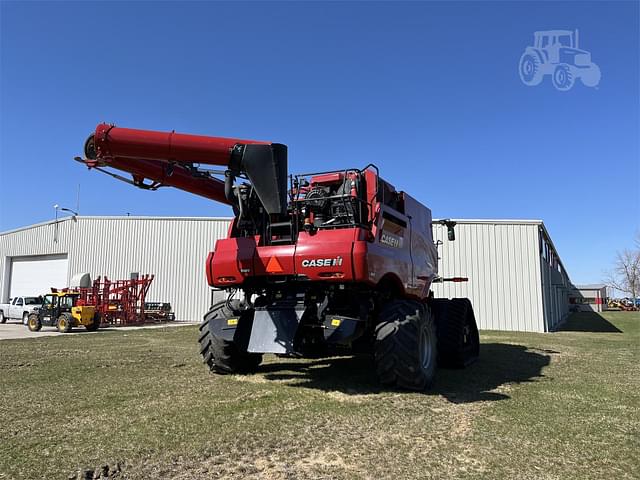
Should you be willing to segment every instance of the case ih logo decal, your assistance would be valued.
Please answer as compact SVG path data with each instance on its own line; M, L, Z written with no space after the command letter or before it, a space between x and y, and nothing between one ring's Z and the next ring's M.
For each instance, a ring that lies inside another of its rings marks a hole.
M342 256L337 256L339 257L331 258L306 259L301 262L302 267L320 267L341 266L343 261Z
M387 233L383 231L380 238L380 243L381 243L388 246L396 248L400 248L400 238L394 235Z

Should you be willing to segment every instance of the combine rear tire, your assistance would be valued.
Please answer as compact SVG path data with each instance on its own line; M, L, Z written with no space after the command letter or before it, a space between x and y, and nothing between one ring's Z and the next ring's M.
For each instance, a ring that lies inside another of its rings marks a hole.
M69 315L65 314L63 314L59 316L57 323L57 328L60 333L67 333L71 330L72 326L72 321Z
M248 373L256 370L262 359L262 355L246 351L251 331L251 319L253 314L252 310L241 310L240 301L232 300L227 307L227 302L221 302L215 305L205 316L200 326L200 335L199 339L200 351L204 361L212 372L223 374L236 373ZM236 317L238 321L237 329L234 341L225 340L213 334L210 322Z
M467 298L455 298L453 299L433 299L431 303L436 321L438 336L439 365L448 368L464 368L478 359L479 353L479 335L471 303Z
M391 302L385 306L379 316L379 322L376 327L375 356L376 368L379 379L382 384L390 386L396 386L412 390L424 390L431 385L435 376L437 355L437 343L435 325L430 310L427 306L417 302L405 300Z
M42 324L40 319L38 315L36 314L31 314L28 318L27 325L28 329L33 332L37 332L38 331L42 328Z

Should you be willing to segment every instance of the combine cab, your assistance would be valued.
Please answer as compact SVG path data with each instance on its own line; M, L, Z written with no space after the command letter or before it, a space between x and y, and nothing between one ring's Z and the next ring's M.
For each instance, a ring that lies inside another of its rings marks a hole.
M381 178L375 166L287 176L287 146L275 143L135 130L101 124L85 143L85 158L76 159L88 166L147 190L170 185L232 206L235 216L226 239L219 239L205 262L209 286L229 292L227 300L211 307L200 327L200 350L207 366L216 373L241 373L256 370L264 353L313 357L349 352L369 352L382 384L420 390L427 388L433 381L437 365L465 367L479 356L479 338L472 307L467 299L434 299L430 289L433 282L464 280L437 276L437 254L432 235L431 210ZM112 167L132 174L131 180L111 171ZM454 222L444 222L448 227L450 241L454 239ZM210 165L224 165L223 172L210 169Z

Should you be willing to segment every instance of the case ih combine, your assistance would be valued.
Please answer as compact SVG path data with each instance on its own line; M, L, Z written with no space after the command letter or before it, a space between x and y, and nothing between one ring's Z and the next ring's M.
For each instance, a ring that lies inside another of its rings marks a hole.
M479 338L472 307L468 299L435 299L429 289L434 281L465 281L461 278L442 279L437 273L437 251L433 241L431 211L426 207L382 179L374 165L337 171L287 176L287 146L276 143L128 129L100 123L85 144L85 159L75 158L86 165L144 189L172 186L231 206L235 215L226 239L219 239L206 261L206 274L210 286L228 292L228 299L211 307L200 327L200 351L210 370L220 373L247 373L257 368L264 353L320 357L348 351L372 353L380 383L422 391L432 383L437 365L461 368L478 358ZM105 166L132 174L132 180L104 168ZM446 222L450 237L453 241L453 222Z

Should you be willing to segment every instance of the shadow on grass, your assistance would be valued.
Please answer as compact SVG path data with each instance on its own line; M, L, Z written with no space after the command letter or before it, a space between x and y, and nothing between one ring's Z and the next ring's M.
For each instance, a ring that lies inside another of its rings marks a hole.
M572 314L560 328L558 331L609 333L623 333L621 330L607 320L597 312L578 312Z
M550 351L534 352L521 345L491 343L481 345L481 355L479 361L464 370L438 369L434 386L424 394L441 395L451 402L462 403L503 400L510 398L507 394L491 391L498 387L508 384L516 384L533 381L542 376L542 369L550 363L550 356L546 353L558 353ZM348 394L370 394L385 391L377 382L372 357L365 355L360 356L331 358L310 362L287 362L262 365L259 371L266 379L292 381L291 386L329 391L338 391Z

